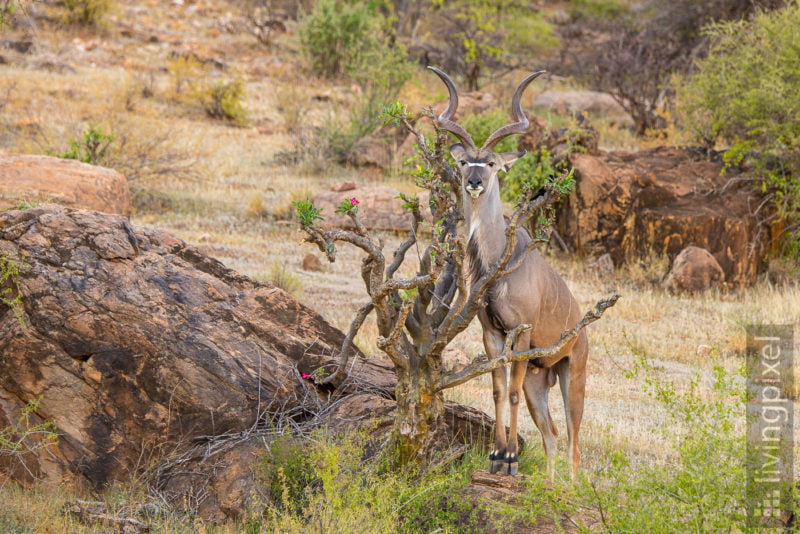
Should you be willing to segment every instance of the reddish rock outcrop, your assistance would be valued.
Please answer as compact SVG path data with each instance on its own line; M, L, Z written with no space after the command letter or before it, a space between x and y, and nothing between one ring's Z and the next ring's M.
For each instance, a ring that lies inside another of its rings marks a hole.
M572 248L583 255L596 256L609 253L616 265L654 253L674 257L689 244L708 249L722 268L727 282L737 285L752 283L761 269L767 249L767 243L757 243L758 222L753 213L761 200L744 181L737 181L734 170L721 177L722 163L693 157L689 152L669 147L660 147L635 153L613 152L598 155L574 154L569 157L574 166L577 188L558 210L558 230Z
M664 288L676 291L701 292L724 283L725 275L721 267L714 257L705 249L694 246L689 246L681 251L676 257L670 270L662 284Z
M0 155L0 210L8 209L23 203L37 203L41 202L56 203L69 207L85 209L130 216L132 208L130 191L126 178L114 170L87 164L73 160L33 155Z
M57 448L24 458L27 470L5 463L0 469L23 482L34 477L55 480L76 476L95 488L132 475L145 453L149 461L199 435L212 435L249 428L260 414L286 411L323 401L326 393L309 386L300 374L334 363L334 353L344 335L311 310L280 289L246 278L163 231L132 227L124 217L47 205L31 210L0 213L0 254L24 265L16 280L22 295L21 323L9 307L0 305L0 428L16 421L25 402L43 396L33 420L54 422L60 437ZM389 369L358 357L352 379L393 391L395 379Z
M349 375L333 386L318 386L304 374L323 367L331 370L344 335L311 310L280 289L242 276L182 241L158 229L134 227L123 217L49 205L0 214L0 257L21 264L21 273L1 287L6 297L23 296L18 312L0 304L0 429L16 423L28 401L41 399L30 423L52 422L59 437L57 445L16 456L0 456L0 480L74 482L94 490L135 475L145 468L154 469L153 485L169 502L213 520L238 517L255 496L263 503L256 460L267 451L264 444L280 425L327 426L336 431L362 426L383 436L393 422L395 375L389 368L358 353L348 366ZM447 402L442 446L485 440L491 435L492 419L479 411Z

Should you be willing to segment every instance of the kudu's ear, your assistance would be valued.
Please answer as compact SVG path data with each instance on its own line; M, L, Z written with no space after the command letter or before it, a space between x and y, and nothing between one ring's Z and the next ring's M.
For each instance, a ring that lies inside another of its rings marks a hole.
M455 161L458 162L465 159L466 151L461 143L456 143L450 147L450 152Z
M497 154L503 162L503 169L507 172L509 171L514 162L526 154L524 150L520 152L509 152Z

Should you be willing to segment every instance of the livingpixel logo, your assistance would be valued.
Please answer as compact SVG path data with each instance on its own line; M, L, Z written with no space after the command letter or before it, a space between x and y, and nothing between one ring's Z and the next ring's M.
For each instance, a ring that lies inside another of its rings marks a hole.
M782 516L790 511L793 479L793 394L794 390L793 353L794 334L792 325L750 325L747 329L747 449L748 453L747 476L747 505L748 523L751 528L780 528Z

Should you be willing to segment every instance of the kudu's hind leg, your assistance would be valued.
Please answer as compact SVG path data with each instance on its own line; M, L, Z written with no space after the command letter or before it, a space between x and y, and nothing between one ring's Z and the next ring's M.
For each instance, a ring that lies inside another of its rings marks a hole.
M525 378L528 365L528 361L512 362L509 385L510 425L508 437L508 445L504 460L506 464L506 471L508 475L517 475L519 465L518 456L519 452L518 447L518 426L519 404L523 394L523 385ZM530 348L530 330L520 334L514 346L515 353Z
M583 413L583 394L585 387L585 378L574 377L571 372L568 359L564 359L557 367L562 396L564 402L568 436L568 459L572 481L575 481L580 463L579 430Z
M555 458L557 448L556 439L558 433L548 408L548 396L551 385L552 385L548 377L549 373L547 369L539 369L530 366L526 374L523 387L528 408L536 426L541 433L543 444L547 459L547 475L550 480L554 480Z
M490 473L506 472L505 456L507 451L507 440L505 418L506 409L508 404L508 392L507 365L492 371L493 397L495 408L495 445L490 457ZM501 354L504 341L503 337L488 331L484 329L483 336L484 346L490 359L495 359Z
M570 365L571 356L557 363L556 370L559 380L565 411L568 435L568 459L572 483L576 481L581 458L579 442L579 431L582 419L584 407L585 384L586 378L585 372L574 372Z

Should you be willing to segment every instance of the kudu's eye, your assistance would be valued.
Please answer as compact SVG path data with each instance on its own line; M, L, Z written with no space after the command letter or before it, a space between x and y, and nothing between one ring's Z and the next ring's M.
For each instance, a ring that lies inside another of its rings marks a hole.
M467 165L467 161L463 160L459 161L460 165L465 166Z
M490 167L494 167L495 166L495 162L488 162L488 166Z

